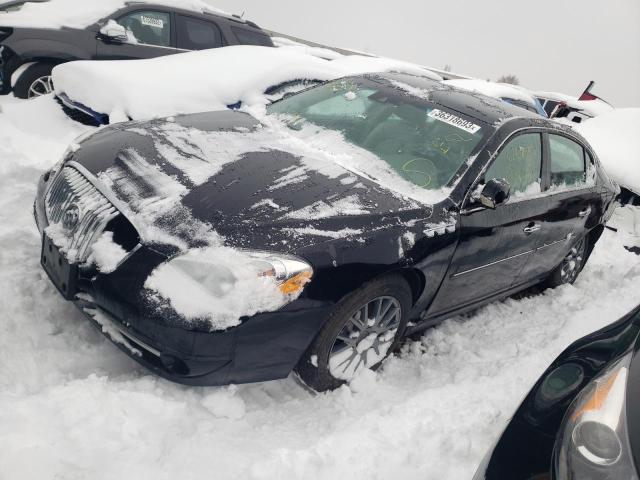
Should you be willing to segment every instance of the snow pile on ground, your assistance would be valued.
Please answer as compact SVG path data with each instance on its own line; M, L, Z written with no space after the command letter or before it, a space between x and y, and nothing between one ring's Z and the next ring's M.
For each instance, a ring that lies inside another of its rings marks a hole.
M607 172L618 184L640 195L640 108L623 108L613 110L583 123L571 125L573 128L585 137L594 149Z
M28 2L19 10L0 14L0 26L38 28L60 28L65 27L83 29L106 17L127 5L128 0L50 0L46 2ZM150 3L199 12L212 12L228 16L229 14L213 7L202 0L153 0L146 3ZM145 3L141 0L137 3Z
M159 379L130 360L94 330L74 307L62 299L39 266L40 238L30 215L38 176L58 161L69 142L85 128L67 119L50 97L27 103L5 103L0 118L0 370L0 477L14 480L86 478L105 480L116 478L199 480L206 477L226 479L328 478L377 479L392 478L433 480L469 478L535 380L570 342L618 318L640 302L640 257L627 253L622 246L636 240L607 230L576 285L490 305L469 316L455 318L426 333L420 341L409 342L399 357L391 359L379 373L366 372L348 387L319 396L310 395L291 379L261 384L221 388L186 388Z
M254 46L234 46L200 51L151 59L119 61L78 61L57 66L52 73L57 93L62 93L97 112L109 114L111 123L131 118L136 120L213 110L221 110L240 101L245 105L262 105L270 103L264 92L271 87L298 80L313 80L324 81L361 73L396 71L440 79L437 75L421 67L405 62L376 57L346 56L330 61L303 52L296 47L275 48Z

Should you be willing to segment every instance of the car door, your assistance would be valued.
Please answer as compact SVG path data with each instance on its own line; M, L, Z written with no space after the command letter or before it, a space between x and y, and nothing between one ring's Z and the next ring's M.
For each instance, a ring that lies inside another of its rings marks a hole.
M199 50L222 47L225 43L222 33L220 29L215 22L201 19L186 15L176 14L176 34L177 46L182 49L189 50Z
M460 238L445 279L429 311L430 315L442 314L483 300L492 296L509 290L519 284L521 271L533 256L541 241L539 236L542 223L547 214L547 207L540 199L542 192L543 145L541 132L531 130L515 134L509 139L494 157L479 184L494 178L507 180L511 187L511 197L507 202L492 209L483 206L469 196L460 213ZM471 191L477 191L477 186L473 186Z
M126 13L118 18L117 22L128 31L129 40L121 43L112 41L101 35L97 35L97 57L104 60L113 59L137 59L152 58L181 52L175 46L175 38L172 15L169 11L153 10L137 10Z
M592 220L600 218L602 214L602 199L595 182L595 166L589 152L574 139L564 135L555 133L546 135L547 149L548 154L546 160L548 166L546 170L549 187L545 200L548 205L549 213L544 221L541 235L543 242L529 268L529 276L535 276L549 272L559 265L577 240L585 236L594 225Z

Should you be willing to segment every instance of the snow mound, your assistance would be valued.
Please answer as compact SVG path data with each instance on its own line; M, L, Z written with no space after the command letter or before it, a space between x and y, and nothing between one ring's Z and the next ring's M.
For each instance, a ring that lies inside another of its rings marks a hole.
M613 109L584 123L571 125L574 129L584 136L594 149L610 177L622 186L640 195L640 108Z
M116 11L126 6L129 0L51 0L41 3L28 2L19 10L0 14L0 26L36 28L50 28L54 29L63 27L83 29L107 17ZM150 3L199 12L210 12L228 16L229 14L213 7L202 0L155 0L148 2L140 0L136 3Z
M268 104L269 100L264 92L271 87L298 80L312 80L325 81L356 74L394 71L440 79L437 75L421 67L405 62L376 57L346 56L329 61L294 47L277 48L253 46L233 46L223 48L191 52L151 59L118 61L78 61L57 66L52 73L57 94L64 93L72 100L83 104L98 112L109 114L111 123L128 119L141 120L184 113L193 113L223 109L240 101L247 106Z

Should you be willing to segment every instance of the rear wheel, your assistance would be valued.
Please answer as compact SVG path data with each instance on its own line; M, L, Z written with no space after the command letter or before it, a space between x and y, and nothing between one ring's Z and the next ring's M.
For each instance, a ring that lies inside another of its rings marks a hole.
M26 99L36 98L53 92L53 86L51 74L54 65L46 63L35 63L27 68L20 76L17 80L13 90L16 97Z
M404 334L411 305L411 291L405 280L400 276L393 275L372 281L354 292L337 305L321 331L296 367L296 371L303 382L316 391L322 391L334 389L348 382L365 369L377 369L386 357L394 351Z
M547 281L547 286L551 288L567 284L574 284L585 265L587 260L588 244L588 238L584 237L573 246L561 264L556 268Z

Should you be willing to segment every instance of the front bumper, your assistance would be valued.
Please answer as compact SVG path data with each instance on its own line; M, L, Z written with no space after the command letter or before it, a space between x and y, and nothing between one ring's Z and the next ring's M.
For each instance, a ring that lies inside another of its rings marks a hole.
M175 322L177 315L161 314L155 309L135 300L139 296L131 291L138 289L152 269L164 260L160 254L142 246L114 272L106 275L94 271L81 273L78 282L80 293L73 302L114 344L133 359L162 377L180 384L210 386L273 380L286 377L296 365L321 328L332 307L331 303L299 299L276 312L261 313L246 319L238 326L222 331L210 332L191 329L182 322ZM44 204L44 197L49 177L46 173L40 180L34 208L35 219L41 233L47 226Z

